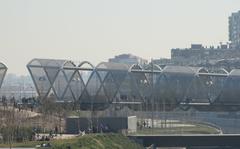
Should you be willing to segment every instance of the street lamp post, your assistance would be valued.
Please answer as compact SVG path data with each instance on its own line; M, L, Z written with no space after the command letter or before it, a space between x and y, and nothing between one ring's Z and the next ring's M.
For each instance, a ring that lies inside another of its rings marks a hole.
M154 98L155 100L154 93L154 81L153 66L153 62L151 58L151 80L152 78L151 83L152 87L151 85L152 93L151 91L152 95L152 101L151 99L152 103L152 108L151 119L152 127L151 125L152 129L152 133L153 133L154 123Z

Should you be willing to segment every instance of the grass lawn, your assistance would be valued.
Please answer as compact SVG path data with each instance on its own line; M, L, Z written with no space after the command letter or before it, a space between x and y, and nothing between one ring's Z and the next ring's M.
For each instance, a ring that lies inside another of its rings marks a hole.
M138 129L136 134L218 134L219 132L218 130L212 127L206 125L196 124L195 126L187 127L183 127L167 128L153 128L155 129L148 128Z
M53 146L50 148L55 149L67 149L68 145L69 147L70 145L71 149L144 149L142 146L130 140L126 137L122 135L118 134L89 134L91 135L86 135L81 137L77 137L72 139L68 139L56 140L50 141L50 144ZM30 142L20 143L15 143L14 142L13 147L34 147L39 144L44 143L45 142L28 141ZM0 147L9 147L9 145L5 144L0 144Z

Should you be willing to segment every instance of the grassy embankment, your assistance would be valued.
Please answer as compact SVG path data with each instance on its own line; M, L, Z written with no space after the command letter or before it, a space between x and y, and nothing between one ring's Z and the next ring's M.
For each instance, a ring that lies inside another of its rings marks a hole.
M147 134L145 135L152 134L218 134L220 133L219 130L213 127L207 125L199 124L194 124L194 126L186 127L181 127L165 128L157 128L151 129L147 128L139 129L136 134L141 134L139 135Z
M55 149L67 149L68 145L69 147L70 145L71 149L142 149L144 148L140 145L130 140L126 137L122 135L118 134L89 134L91 135L87 135L80 137L78 137L71 139L55 140L48 142L53 146L50 148ZM13 147L34 147L39 144L43 143L45 142L29 141L28 142L22 143L15 143L14 142ZM5 144L0 144L0 147L9 147L9 145Z

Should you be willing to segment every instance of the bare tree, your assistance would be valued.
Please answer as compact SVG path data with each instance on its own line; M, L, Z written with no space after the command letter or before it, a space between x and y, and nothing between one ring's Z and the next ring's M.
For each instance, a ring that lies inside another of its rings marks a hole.
M12 148L12 144L14 140L14 132L16 125L15 121L16 117L15 115L15 111L14 107L8 107L6 110L5 108L3 112L4 117L3 118L3 122L2 120L3 124L1 130L2 130L3 140L9 144L9 148Z

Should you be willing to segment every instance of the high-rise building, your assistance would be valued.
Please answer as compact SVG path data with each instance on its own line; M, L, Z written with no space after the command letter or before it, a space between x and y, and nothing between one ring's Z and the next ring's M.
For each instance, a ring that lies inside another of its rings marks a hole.
M231 43L231 47L234 48L240 49L240 11L239 11L235 13L231 13L233 14L229 17L229 40Z

